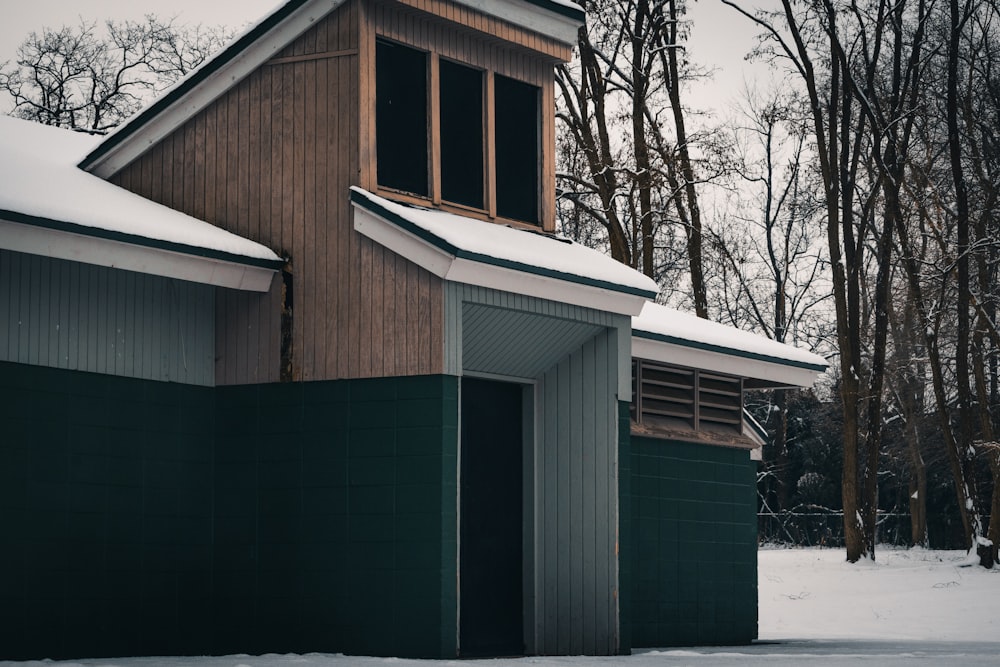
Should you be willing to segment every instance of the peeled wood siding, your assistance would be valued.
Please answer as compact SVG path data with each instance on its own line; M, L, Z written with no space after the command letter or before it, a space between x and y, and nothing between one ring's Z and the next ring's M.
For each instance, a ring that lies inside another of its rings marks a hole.
M428 374L441 371L441 283L435 276L353 232L348 187L359 182L359 140L358 2L354 0L328 16L278 54L273 65L267 63L113 178L121 186L261 243L289 257L293 281L293 378L304 380ZM257 332L274 327L275 303L267 299L234 299L220 319L220 340L240 339L247 346L253 341L243 330L247 322L255 322ZM221 354L216 378L221 385L256 381L247 360L276 356L273 339L258 335L259 353Z
M4 361L137 378L212 386L214 379L214 288L184 281L15 252L0 250L0 361Z

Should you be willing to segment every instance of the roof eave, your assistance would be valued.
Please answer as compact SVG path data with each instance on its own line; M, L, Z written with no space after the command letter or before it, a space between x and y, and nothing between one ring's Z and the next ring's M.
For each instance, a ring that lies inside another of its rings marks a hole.
M667 337L654 335L647 332L633 330L632 343L632 357L707 370L750 379L757 382L761 388L779 388L810 387L825 369L825 367L747 352L736 349L724 349L681 339L668 340Z
M282 262L240 256L122 234L56 221L49 221L6 211L0 213L0 248L18 252L108 267L245 291L264 292L269 290L273 276Z
M647 294L610 289L606 286L578 282L569 276L559 276L510 263L483 261L490 259L462 256L462 251L434 237L425 230L415 229L387 211L379 209L372 201L351 191L355 230L377 243L445 280L531 296L630 316L638 314L649 297Z
M585 23L585 12L547 0L455 0L460 4L465 5L481 12L555 39L569 46L576 45L579 30Z

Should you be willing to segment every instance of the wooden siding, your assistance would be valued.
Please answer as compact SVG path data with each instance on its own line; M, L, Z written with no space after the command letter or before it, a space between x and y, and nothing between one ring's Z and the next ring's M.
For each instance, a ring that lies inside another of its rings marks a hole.
M541 145L539 170L540 184L540 220L544 230L555 230L555 112L554 59L542 57L537 53L517 46L518 31L504 23L442 0L414 0L414 6L424 6L460 22L458 26L429 13L400 10L399 6L377 3L366 5L362 15L363 34L384 37L478 68L530 84L540 89L539 109L541 113L539 139ZM362 75L361 186L374 193L377 189L377 167L375 157L375 39L362 39L360 49ZM497 23L496 32L515 43L487 37L482 33L492 22ZM487 109L487 133L493 133L492 110ZM451 207L457 212L480 217L484 215L457 207ZM487 210L495 215L495 202L487 201ZM492 169L493 156L487 156L487 167ZM433 77L436 70L433 58L431 72ZM492 76L487 76L487 85L492 86ZM432 113L431 132L435 130ZM437 104L432 93L431 105Z
M360 4L354 0L329 15L180 128L111 179L123 187L271 247L288 258L293 280L292 366L295 381L440 373L442 365L442 292L440 279L353 231L348 187L360 183L359 100L366 99L359 74ZM276 314L271 300L228 299L220 323L226 337L239 336L247 321L259 322L258 332ZM254 377L267 377L249 366L249 360L270 358L277 352L272 348L221 355L217 375L218 384L252 382ZM270 336L258 336L256 346L274 346ZM241 345L254 345L248 335Z
M616 352L620 336L616 330L609 329L593 338L544 374L536 384L538 427L534 460L535 502L534 525L534 622L528 648L535 653L567 655L587 654L610 655L618 652L618 469L617 460L618 404L614 396L617 383Z
M194 283L75 262L0 250L0 361L4 361L137 378L211 386L214 381L214 288Z
M224 385L280 382L281 338L282 277L277 273L273 279L270 291L264 294L216 288L216 340L215 375L217 384Z

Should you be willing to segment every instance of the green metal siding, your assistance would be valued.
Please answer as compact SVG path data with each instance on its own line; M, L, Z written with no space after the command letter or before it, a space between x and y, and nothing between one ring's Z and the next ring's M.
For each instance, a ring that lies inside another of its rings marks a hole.
M528 652L546 654L615 654L619 649L617 536L619 513L618 483L619 399L630 399L630 318L611 313L464 284L445 284L445 373L479 373L521 378L533 382L532 450L528 454L530 483L526 485L526 579L526 643Z
M619 654L630 655L633 644L632 633L633 576L632 571L634 559L631 502L632 486L632 466L630 422L630 401L619 401L618 424L618 500L620 508L618 526L619 599Z
M615 394L617 375L616 359L617 331L605 331L580 347L542 375L537 382L539 431L536 436L535 465L535 581L536 595L534 651L545 654L614 654L618 649L618 560L616 554L618 509L617 486L618 406Z
M756 638L757 618L755 464L744 450L640 437L631 438L631 537L632 558L630 620L633 647L648 647L711 644L745 644Z
M151 654L158 655L319 651L422 657L454 657L457 638L457 377L439 376L208 388L0 362L0 526L0 623L4 629L0 659Z
M0 360L13 362L128 377L205 385L214 385L215 323L213 287L173 279L9 251L0 249Z

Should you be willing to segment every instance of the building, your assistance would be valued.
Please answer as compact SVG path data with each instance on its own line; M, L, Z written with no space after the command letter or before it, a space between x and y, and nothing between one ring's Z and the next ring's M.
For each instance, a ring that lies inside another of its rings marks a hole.
M657 286L642 275L555 235L553 64L568 59L584 13L562 0L289 0L114 133L99 141L0 118L4 157L0 165L0 412L7 434L0 445L0 606L5 658L314 651L429 657L534 654L616 654L638 646L748 642L756 633L754 439L741 414L744 388L807 385L826 365L816 356L653 306Z

